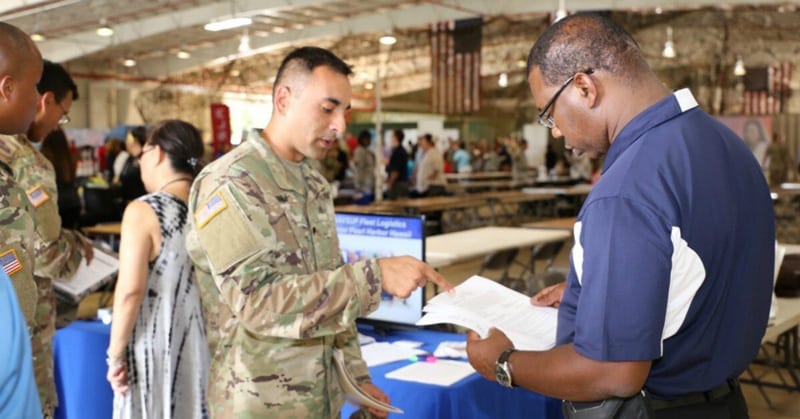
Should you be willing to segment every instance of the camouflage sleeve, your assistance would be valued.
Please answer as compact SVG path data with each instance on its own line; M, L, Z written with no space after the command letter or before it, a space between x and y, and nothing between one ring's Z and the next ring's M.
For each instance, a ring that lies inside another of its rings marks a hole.
M35 324L34 317L38 293L36 284L33 277L33 248L34 222L30 212L31 208L23 191L18 188L11 177L0 166L0 268L4 270L11 279L18 297L19 304L29 328Z
M355 324L343 332L336 335L334 346L338 348L342 351L347 369L348 369L359 384L367 382L371 382L371 377L365 361L363 360Z
M293 225L286 208L273 196L265 196L254 184L241 183L237 180L208 188L206 182L196 182L197 196L189 199L200 209L190 208L191 238L186 243L195 243L200 249L189 249L191 255L205 258L220 294L220 298L247 329L253 334L290 338L309 338L340 333L348 329L357 318L377 309L380 302L381 280L377 260L370 259L329 271L307 273L308 249L299 248L292 237ZM314 229L314 234L334 234ZM316 242L325 242L321 236Z
M38 290L32 272L33 263L31 255L25 250L27 246L23 243L24 237L10 237L4 232L0 231L0 240L4 243L0 247L0 261L5 271L9 276L16 292L18 301L27 323L29 330L36 324L34 320L37 298L38 300Z
M83 257L83 236L78 232L73 230L61 229L59 234L56 240L48 242L41 241L37 242L36 251L36 275L52 279L63 278L72 276L77 270Z

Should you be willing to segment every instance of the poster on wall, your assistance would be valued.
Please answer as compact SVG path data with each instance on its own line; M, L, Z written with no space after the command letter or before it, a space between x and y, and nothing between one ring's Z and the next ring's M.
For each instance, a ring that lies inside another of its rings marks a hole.
M764 167L766 158L766 152L772 137L772 116L725 116L716 118L727 126L738 135L748 146L751 150L761 166Z

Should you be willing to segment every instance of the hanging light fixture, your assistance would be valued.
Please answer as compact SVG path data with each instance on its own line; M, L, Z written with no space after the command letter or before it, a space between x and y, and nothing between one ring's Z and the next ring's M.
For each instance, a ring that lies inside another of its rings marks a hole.
M211 31L213 32L238 28L240 27L247 26L252 24L252 19L248 17L232 17L232 18L211 22L204 25L204 29L207 31Z
M673 58L676 56L676 52L674 48L674 44L672 38L672 30L671 26L667 26L666 33L667 31L667 40L665 41L664 48L662 52L662 56L666 58Z
M394 45L397 41L396 37L394 37L390 32L386 32L380 39L379 37L379 42L383 45L388 45L386 46Z
M34 33L30 35L31 39L35 42L41 42L45 40L46 39L45 36L38 32L34 32Z
M96 29L96 33L98 36L105 37L109 37L113 35L114 34L114 30L108 25L105 18L104 18L100 20L100 25L101 26Z
M176 54L176 57L179 59L187 59L191 58L191 53L184 49L180 49Z
M136 61L132 58L126 58L125 60L124 58L123 65L126 67L133 67L136 65Z
M741 77L746 75L746 69L744 65L743 61L740 55L737 55L737 58L734 67L734 75L738 77Z
M508 77L507 73L504 72L499 75L498 81L498 85L502 88L504 88L508 86Z

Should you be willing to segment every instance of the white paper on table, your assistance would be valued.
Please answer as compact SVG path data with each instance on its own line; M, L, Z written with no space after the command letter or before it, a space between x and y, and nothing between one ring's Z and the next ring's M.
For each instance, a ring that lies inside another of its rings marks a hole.
M538 307L531 305L529 297L506 287L493 280L478 276L473 276L455 288L455 294L441 293L429 301L423 310L426 314L418 321L416 325L427 325L443 323L453 324L473 330L483 337L487 335L490 328L495 327L504 332L519 350L546 350L555 346L557 318L558 310L550 307Z
M376 342L375 338L372 337L361 333L358 333L358 337L359 345L365 345L369 344L374 343Z
M448 360L440 360L438 359L434 362L415 362L390 372L385 375L386 378L393 379L445 386L449 386L476 372L468 362Z
M362 357L368 367L380 365L402 360L407 360L413 356L425 354L426 352L423 350L400 345L396 345L386 342L378 342L371 344L365 345L361 347Z

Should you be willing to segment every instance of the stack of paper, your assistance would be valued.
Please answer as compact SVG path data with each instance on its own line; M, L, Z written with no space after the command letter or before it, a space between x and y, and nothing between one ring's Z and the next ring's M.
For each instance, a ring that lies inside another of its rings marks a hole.
M418 321L416 325L427 325L443 323L454 324L475 331L482 337L486 337L490 328L494 327L504 332L513 343L515 348L525 350L546 350L555 346L557 317L557 309L546 307L538 307L531 305L529 297L506 287L493 280L478 276L473 276L455 288L455 294L442 293L430 300L423 310L426 314Z

